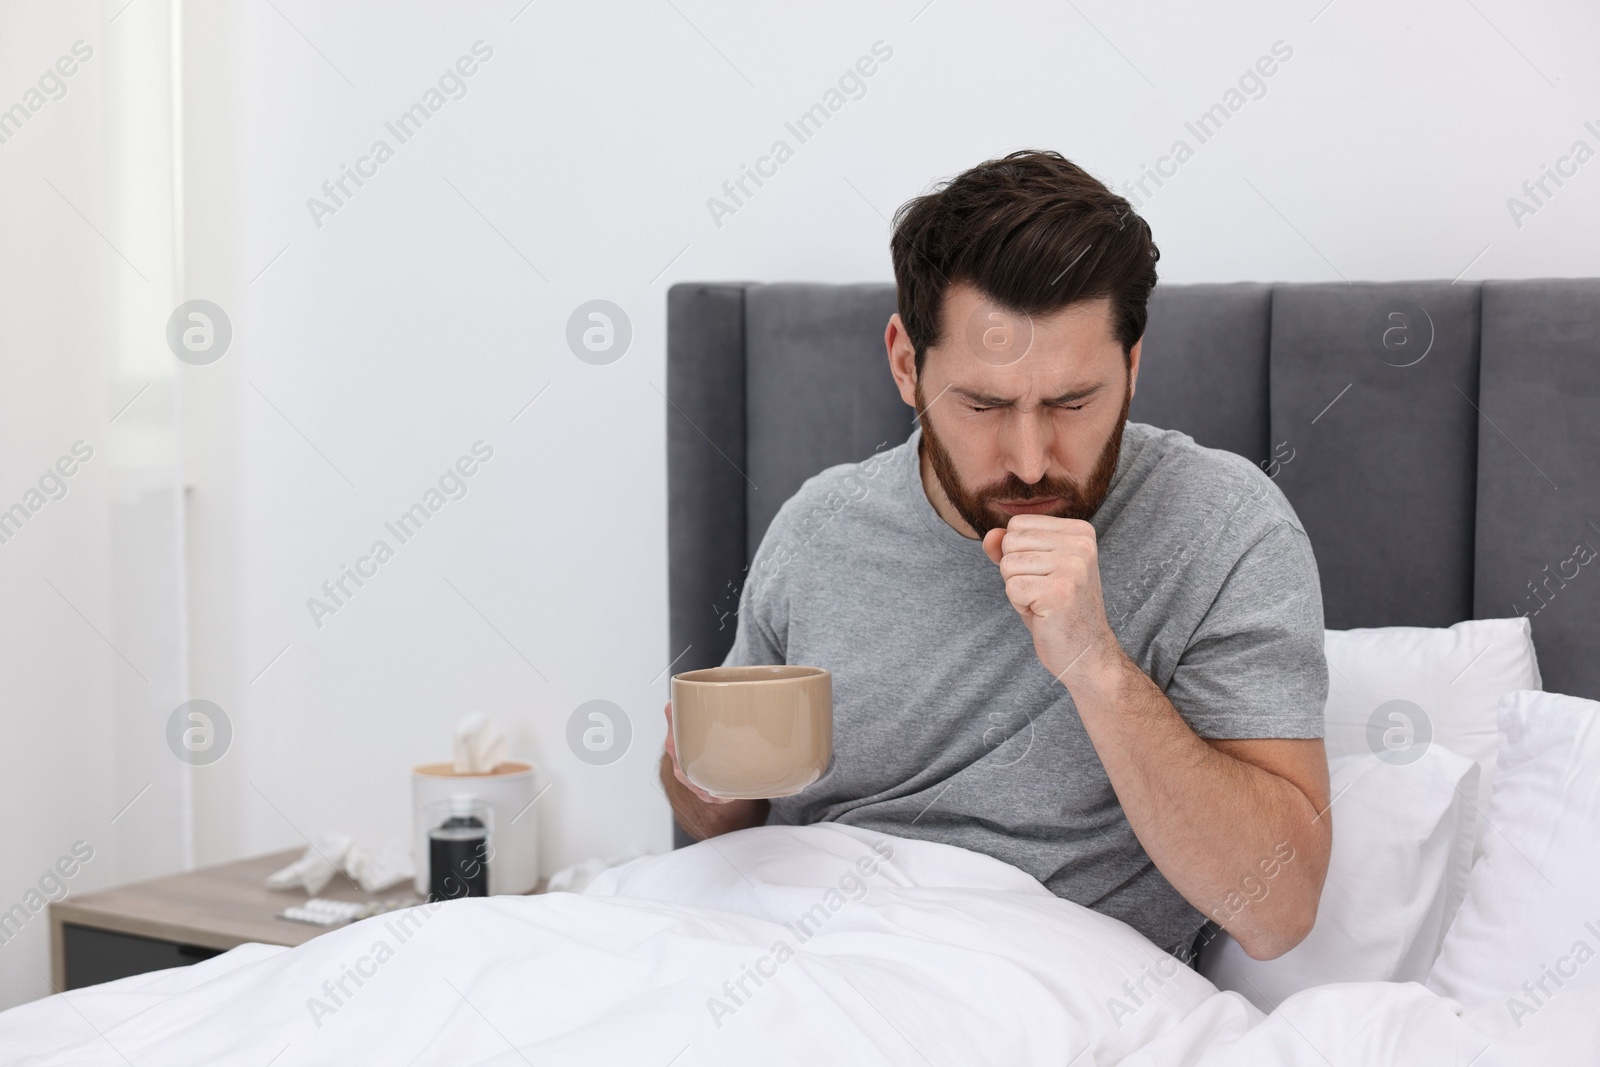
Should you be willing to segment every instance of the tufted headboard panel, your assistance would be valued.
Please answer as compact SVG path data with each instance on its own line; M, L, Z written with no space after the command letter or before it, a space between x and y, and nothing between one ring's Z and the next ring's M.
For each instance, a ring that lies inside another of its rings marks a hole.
M1522 281L1160 286L1153 294L1133 419L1176 430L1266 465L1303 520L1318 556L1328 628L1399 625L1444 626L1468 618L1530 615L1546 689L1600 700L1600 531L1600 279ZM889 376L881 335L895 304L892 285L682 283L668 293L668 442L671 651L680 670L719 664L730 645L744 570L778 507L812 474L904 440L913 423Z

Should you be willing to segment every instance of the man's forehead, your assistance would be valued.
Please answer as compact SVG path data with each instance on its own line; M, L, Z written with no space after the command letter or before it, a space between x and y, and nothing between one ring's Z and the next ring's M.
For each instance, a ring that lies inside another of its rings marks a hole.
M937 373L953 389L993 396L1056 396L1101 385L1123 364L1123 350L1112 329L1110 297L1081 301L1037 317L1009 310L970 286L953 286L944 305L945 328L929 355L936 355Z

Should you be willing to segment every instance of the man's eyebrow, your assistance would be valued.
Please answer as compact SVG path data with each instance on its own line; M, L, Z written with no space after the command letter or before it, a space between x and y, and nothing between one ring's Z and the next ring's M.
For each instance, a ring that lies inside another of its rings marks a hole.
M993 407L1004 407L1013 405L1016 400L983 393L952 385L948 391L976 406ZM1086 398L1104 389L1104 382L1071 390L1057 396L1045 399L1043 403L1048 406L1067 404Z

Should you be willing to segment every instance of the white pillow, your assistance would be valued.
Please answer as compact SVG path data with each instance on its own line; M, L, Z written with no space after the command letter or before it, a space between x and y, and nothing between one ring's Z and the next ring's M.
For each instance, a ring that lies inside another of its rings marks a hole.
M1325 632L1325 649L1329 665L1329 695L1325 710L1326 745L1329 757L1374 753L1391 762L1405 763L1430 742L1480 763L1478 793L1468 794L1480 817L1473 839L1480 853L1486 826L1480 821L1490 794L1497 750L1497 716L1500 699L1509 692L1542 688L1528 619L1513 618L1466 621L1446 629L1395 627Z
M1558 694L1519 692L1506 697L1500 712L1499 771L1488 811L1489 831L1483 856L1471 873L1467 894L1427 982L1429 988L1460 1003L1471 1021L1489 1037L1519 1041L1555 1036L1557 1018L1580 1019L1593 1040L1595 1005L1600 1001L1600 703Z
M1464 880L1470 860L1474 815L1465 798L1473 794L1479 769L1473 761L1432 745L1407 764L1388 763L1369 753L1330 761L1333 837L1329 868L1314 929L1300 945L1273 961L1253 961L1230 935L1222 933L1201 952L1199 971L1220 988L1238 992L1267 1013L1293 993L1332 982L1424 980L1456 904L1451 888Z

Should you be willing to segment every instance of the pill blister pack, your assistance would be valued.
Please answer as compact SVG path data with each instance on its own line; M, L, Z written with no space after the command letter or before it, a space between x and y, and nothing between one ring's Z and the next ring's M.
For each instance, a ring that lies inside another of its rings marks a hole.
M321 927L331 927L345 924L372 913L371 905L357 901L345 901L322 898L310 898L302 904L289 907L277 914L279 918Z

